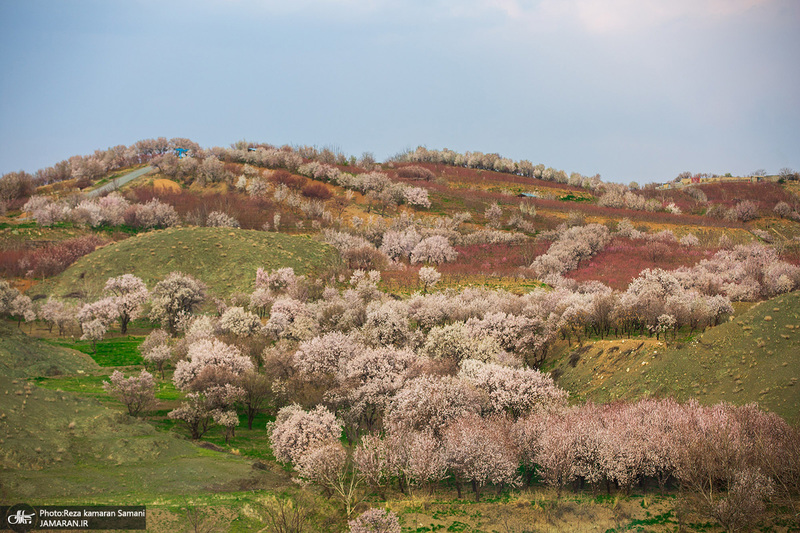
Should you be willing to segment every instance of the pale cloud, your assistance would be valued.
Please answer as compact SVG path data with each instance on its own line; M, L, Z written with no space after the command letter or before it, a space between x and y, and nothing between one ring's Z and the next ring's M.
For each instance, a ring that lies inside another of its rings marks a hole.
M701 20L712 21L740 15L759 6L778 3L783 0L290 0L194 0L200 4L234 6L257 12L276 14L300 14L311 17L350 17L354 16L395 17L400 14L417 16L422 20L437 20L445 18L480 20L499 16L512 25L537 31L558 30L566 26L574 25L593 33L606 33L650 28L679 20Z
M586 30L596 33L605 33L638 29L646 29L679 20L692 20L711 21L741 15L757 7L775 2L775 0L479 0L475 3L485 10L503 13L510 21L532 27L547 27L560 26L565 23L576 23Z
M311 16L327 14L334 11L344 15L350 14L371 13L379 12L391 4L391 0L293 0L289 1L283 0L204 0L211 5L225 5L249 9L255 12L284 13L300 13Z

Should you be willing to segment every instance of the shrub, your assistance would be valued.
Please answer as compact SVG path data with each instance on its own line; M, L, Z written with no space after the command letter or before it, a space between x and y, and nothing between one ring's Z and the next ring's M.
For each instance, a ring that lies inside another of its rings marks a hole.
M221 211L213 211L208 215L206 223L207 227L220 227L239 228L240 226L239 222L231 216Z
M792 212L792 209L787 202L781 201L776 204L774 208L774 212L783 219L790 216Z
M376 508L372 508L362 514L354 520L348 522L350 529L350 533L401 533L401 528L398 517L394 512Z
M413 165L401 168L397 170L398 176L402 178L417 180L432 181L435 177L434 173L423 167Z
M685 234L679 241L681 245L688 247L694 247L699 246L700 242L698 238L693 234Z
M276 170L269 176L269 180L276 184L283 185L291 189L300 191L307 182L305 177L293 175L284 170Z
M729 210L728 217L733 220L739 220L743 222L746 222L757 218L758 212L758 208L756 204L749 200L745 200L738 203L732 208Z
M417 206L425 208L430 208L431 204L427 189L419 187L407 187L402 190L404 199L407 204L413 206Z
M332 198L333 194L328 187L321 183L312 182L302 187L302 194L307 197L322 200L327 200Z
M69 239L60 243L48 245L37 249L23 252L12 250L0 251L0 271L9 276L19 276L50 277L62 272L79 258L93 251L106 242L105 237L93 234Z
M373 270L381 270L385 269L388 263L388 259L385 254L371 245L367 245L349 249L342 253L342 257L350 269Z

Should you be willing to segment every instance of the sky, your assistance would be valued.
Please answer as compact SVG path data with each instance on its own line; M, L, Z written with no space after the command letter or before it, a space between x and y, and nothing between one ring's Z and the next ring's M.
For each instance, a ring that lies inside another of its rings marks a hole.
M667 182L683 171L746 175L760 168L774 174L784 167L800 170L800 3L796 0L51 0L0 0L0 174L21 169L32 172L73 156L154 137L188 137L204 147L227 146L239 140L335 148L355 156L370 151L379 161L419 145L437 149L490 152L621 183Z

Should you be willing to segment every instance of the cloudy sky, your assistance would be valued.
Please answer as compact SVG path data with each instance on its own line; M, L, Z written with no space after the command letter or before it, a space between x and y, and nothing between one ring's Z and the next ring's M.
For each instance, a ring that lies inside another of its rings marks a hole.
M625 183L670 180L682 171L746 174L762 168L773 174L783 167L800 168L800 2L793 0L0 0L0 173L23 169L31 172L77 154L152 137L189 137L204 146L227 146L238 140L334 147L357 156L368 150L381 160L418 145L464 151L497 152L505 156Z

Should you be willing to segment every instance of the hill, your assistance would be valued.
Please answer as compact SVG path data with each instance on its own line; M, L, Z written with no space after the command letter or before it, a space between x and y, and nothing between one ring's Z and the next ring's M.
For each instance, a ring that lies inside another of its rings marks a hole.
M138 276L151 288L171 272L180 271L196 277L206 283L215 295L228 296L235 291L252 291L257 268L272 269L291 267L299 274L320 274L336 262L338 257L334 249L307 236L295 236L279 233L225 228L183 227L145 233L106 246L80 259L59 275L36 286L29 294L51 294L61 297L78 291L89 297L98 295L108 278L128 273Z
M710 329L688 342L662 342L647 338L635 338L624 340L599 341L566 351L555 361L552 370L558 377L558 383L578 399L606 402L620 399L629 400L650 396L673 396L682 402L694 397L703 404L727 401L739 405L754 402L778 414L794 425L800 422L800 300L800 293L793 292L755 305L726 323Z

